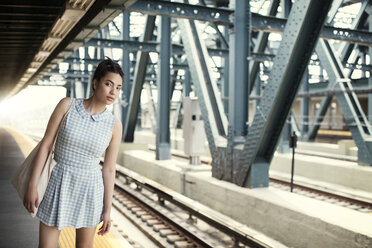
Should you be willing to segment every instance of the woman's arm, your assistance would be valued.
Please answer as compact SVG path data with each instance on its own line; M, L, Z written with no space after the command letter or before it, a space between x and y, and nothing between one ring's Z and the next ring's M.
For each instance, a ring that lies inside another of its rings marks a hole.
M112 199L114 187L115 179L115 169L117 157L119 149L121 143L122 131L122 125L120 121L116 118L114 124L112 138L108 147L106 150L104 162L102 171L104 184L104 205L103 220L103 224L98 233L102 235L109 231L111 224L111 220L110 216L112 203Z
M28 187L28 190L24 198L24 206L30 213L34 213L34 206L38 207L39 201L37 191L37 184L39 180L41 172L46 161L48 155L51 150L53 145L54 139L57 133L59 125L65 113L67 112L70 101L70 97L66 97L61 100L57 105L50 118L43 138L38 152L36 156L34 161L33 168Z

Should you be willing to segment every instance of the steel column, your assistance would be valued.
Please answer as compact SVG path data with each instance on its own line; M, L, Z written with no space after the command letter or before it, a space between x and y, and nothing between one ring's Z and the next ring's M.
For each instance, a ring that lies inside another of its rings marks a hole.
M224 57L223 60L224 67L223 68L223 77L221 89L221 93L224 109L226 114L228 115L228 110L229 106L228 102L229 96L229 73L230 75L229 59L226 57ZM227 43L229 42L229 29L228 27L224 27L224 35L226 42ZM229 49L227 45L229 44L222 43L222 48L227 49Z
M140 97L144 81L146 74L146 70L148 59L148 52L139 51L137 54L137 63L135 69L134 76L134 80L130 94L130 97L128 109L126 121L124 127L124 142L133 142L135 129L140 101ZM151 40L153 36L153 32L155 23L155 16L148 16L146 21L145 30L142 39L145 42Z
M368 119L371 124L372 122L372 94L368 94ZM372 32L372 11L368 13L369 15L369 31ZM371 87L372 87L372 73L371 71L369 77L368 82L368 86ZM370 47L369 46L369 51L370 63L372 63L372 48Z
M247 133L247 125L249 106L249 98L248 89L249 91L248 72L249 65L247 59L249 55L250 33L250 6L249 1L234 0L231 5L235 8L234 28L230 33L229 59L230 63L229 84L229 129L231 126L234 143L236 137L241 143L245 139L243 138Z
M190 95L191 89L191 76L190 71L191 70L187 69L185 71L185 78L184 82L183 93L184 97L188 97Z
M160 23L160 37L159 69L158 82L157 80L158 93L157 112L156 110L157 118L156 147L156 160L165 160L170 159L170 131L169 127L170 119L170 88L171 84L170 79L170 65L171 49L170 26L170 18L162 16Z
M306 133L308 132L309 123L308 125L309 119L309 103L310 99L305 97L303 98L301 98L301 103L300 118L302 123L301 132L301 136ZM309 72L310 71L306 70L303 77L302 88L302 92L305 93L309 93Z
M239 166L234 173L234 182L241 186L250 187L268 187L268 171L281 131L290 111L303 75L322 27L332 1L312 0L302 0L294 3L286 25L283 34L278 53L274 60L274 64L270 76L269 81L263 93L262 99L254 116L253 122L251 126L241 153Z
M127 124L126 121L128 113L128 101L129 103L131 85L130 70L131 64L129 56L129 51L128 51L124 49L122 51L123 55L122 60L122 64L124 75L124 81L122 87L122 99L123 105L122 103L121 119L123 126L123 130L122 141L123 139L123 142L125 137L124 132L126 128L125 125ZM123 40L130 40L130 13L127 12L123 12L123 25L122 36Z

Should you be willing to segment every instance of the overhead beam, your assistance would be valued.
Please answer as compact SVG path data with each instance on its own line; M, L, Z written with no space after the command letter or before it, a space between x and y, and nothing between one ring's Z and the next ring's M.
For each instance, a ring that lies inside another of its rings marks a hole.
M200 31L198 30L194 21L183 19L177 19L177 23L180 30L182 39L187 57L192 78L198 97L203 120L210 151L213 157L216 157L217 146L219 142L227 134L227 120L221 100L217 95L218 89L216 83L211 76L210 68L208 65L208 55L206 47L200 36Z
M158 97L156 115L157 119L156 134L156 160L167 160L171 158L170 149L170 130L169 126L170 120L170 88L171 84L170 79L170 68L171 46L171 18L162 16L160 22L160 36L158 37L160 41L160 48L158 82L157 86L158 88Z
M116 9L120 9L124 11L137 12L149 15L159 15L163 16L181 18L185 18L193 20L197 20L213 22L219 24L228 25L232 24L230 20L230 14L234 12L228 9L216 8L209 7L197 5L176 2L172 2L149 0L142 0L137 2L128 8L121 6L111 6L108 8Z
M230 9L225 9L207 7L199 5L188 4L175 2L171 2L147 0L137 2L131 6L127 7L121 6L110 6L107 8L117 9L121 9L125 11L138 12L150 15L159 15L180 18L184 18L194 20L207 21L230 26L234 25L229 16L235 12ZM372 33L364 31L334 27L325 25L320 34L320 38L339 40L367 46L372 46ZM262 31L267 32L282 33L286 24L286 19L252 13L252 31Z
M259 67L260 63L258 62L261 60L257 60L257 56L253 55L249 58L253 60L253 63L250 63L249 70L249 79L250 83L249 88L249 93L251 92L254 86L258 73L260 69ZM261 31L260 31L256 39L255 45L254 45L253 49L253 53L255 54L259 54L264 53L266 48L268 39L269 33ZM276 16L277 12L280 2L280 0L272 0L270 3L269 12L269 16Z
M127 115L126 122L124 126L124 141L129 142L133 142L134 138L134 133L140 102L140 98L146 74L146 70L149 56L148 52L142 51L137 51L137 63L135 68L133 85L131 91L129 102ZM147 42L151 40L153 36L153 34L155 23L155 16L147 16L144 34L143 33L142 40L143 42Z

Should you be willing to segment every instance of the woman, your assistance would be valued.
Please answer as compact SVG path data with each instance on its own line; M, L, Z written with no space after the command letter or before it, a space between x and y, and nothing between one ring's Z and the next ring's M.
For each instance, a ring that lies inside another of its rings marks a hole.
M92 83L93 95L88 99L77 99L73 101L68 96L59 102L51 116L39 151L35 158L34 165L27 192L24 199L24 205L29 212L35 212L34 207L38 208L36 216L40 219L39 240L39 248L57 247L60 230L67 226L76 228L76 247L93 247L93 242L96 226L103 220L103 224L98 233L102 236L110 230L111 222L110 215L114 185L116 159L121 141L122 127L121 122L106 109L106 105L112 104L119 95L124 77L124 73L118 64L107 58L99 64L95 71ZM52 149L54 138L61 123L61 128L56 141L54 158L57 163L53 170L43 199L39 207L38 194L36 188L42 169L48 154ZM98 166L100 157L105 151L105 157L102 172ZM63 121L64 114L68 111L70 104L74 105Z

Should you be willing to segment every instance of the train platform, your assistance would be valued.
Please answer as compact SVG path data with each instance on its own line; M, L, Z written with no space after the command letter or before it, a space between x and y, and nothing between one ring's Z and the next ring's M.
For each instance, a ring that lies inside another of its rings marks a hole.
M186 197L192 206L204 205L216 214L221 213L224 217L241 224L242 229L254 230L255 235L275 243L271 247L372 247L372 241L372 208L357 209L352 206L323 199L317 196L311 197L306 194L299 194L295 188L294 194L270 181L270 188L260 189L252 189L242 188L229 182L217 180L211 176L211 167L208 163L196 166L190 166L187 161L179 156L170 160L160 161L155 160L155 154L149 146L152 142L148 137L141 142L138 140L141 135L137 135L137 144L122 144L122 148L118 158L118 163L123 165L125 169L144 177L138 181L149 180L171 190L179 193L178 198ZM24 158L36 144L32 139L8 127L0 127L1 188L4 199L0 206L2 223L9 223L1 227L0 242L0 247L37 247L39 222L28 215L10 182L17 168ZM139 235L126 230L126 235L122 232L131 224L124 220L120 211L114 210L112 214L113 227L108 235L95 237L95 247L152 247L150 246L136 246L130 243L125 236ZM59 247L74 247L74 230L70 228L64 228L59 239ZM297 177L305 182L318 183L314 179ZM276 177L286 177L286 173L275 171ZM366 191L365 199L370 197L370 192ZM181 155L180 149L172 151ZM311 162L317 162L316 158L312 157ZM208 155L201 159L208 161ZM114 196L115 202L120 198ZM298 156L307 157L303 154Z
M355 205L317 195L312 192L303 194L291 193L288 186L280 188L271 180L269 188L259 189L252 189L242 188L229 182L218 180L211 176L211 167L205 164L193 166L188 165L188 161L179 159L175 156L172 160L160 161L155 160L155 154L149 145L154 143L154 135L149 132L136 132L135 144L132 149L130 145L126 147L121 155L121 163L127 168L185 195L243 223L291 247L372 247L372 208L359 208ZM353 199L364 200L370 204L372 200L372 193L369 175L372 171L370 167L360 166L355 162L301 153L296 155L296 171L295 182L325 188L328 193L334 193L338 195L346 195ZM290 160L290 154L276 154L270 169L270 176L288 179ZM173 133L172 144L173 152L182 154L182 133ZM208 160L208 156L204 156L200 160ZM333 182L337 178L341 181Z
M2 198L0 202L0 223L3 223L0 227L0 248L21 247L38 247L39 219L30 217L18 196L16 191L11 184L11 180L19 165L23 162L25 154L27 154L32 150L36 143L28 137L21 134L10 128L0 127L0 191ZM116 248L123 247L127 248L134 247L120 234L119 230L124 228L113 219L113 224L110 232L103 236L95 234L94 247L112 247ZM75 232L73 228L62 228L59 240L59 248L68 248L75 247ZM113 210L112 217L118 214Z

